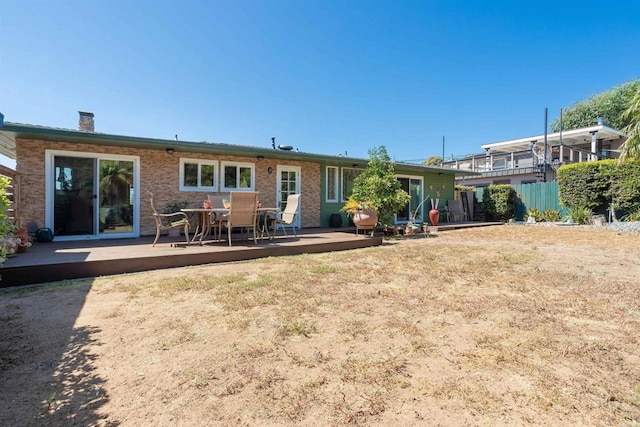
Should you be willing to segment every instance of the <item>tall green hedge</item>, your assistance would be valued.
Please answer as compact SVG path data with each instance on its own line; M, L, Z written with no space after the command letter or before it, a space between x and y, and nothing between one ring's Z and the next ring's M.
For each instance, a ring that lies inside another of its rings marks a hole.
M624 213L631 212L640 208L640 162L629 162L618 166L617 160L604 160L595 162L576 163L562 166L557 170L557 179L559 186L559 197L562 204L570 208L586 208L596 212L605 213L612 205L615 210Z
M517 194L511 185L505 184L493 184L485 188L483 198L484 207L490 218L490 219L498 221L507 221L510 219L515 217L515 206L517 198Z
M8 206L10 205L10 201L6 189L10 182L8 178L0 176L0 266L6 261L7 249L6 238L12 236L12 233L15 232L15 227L13 221L8 216Z

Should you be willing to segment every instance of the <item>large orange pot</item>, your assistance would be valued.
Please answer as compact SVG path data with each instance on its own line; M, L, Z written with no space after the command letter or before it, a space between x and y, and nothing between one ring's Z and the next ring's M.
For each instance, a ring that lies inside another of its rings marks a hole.
M372 227L376 225L378 221L378 217L376 211L365 210L361 210L355 212L352 217L353 223L358 227Z

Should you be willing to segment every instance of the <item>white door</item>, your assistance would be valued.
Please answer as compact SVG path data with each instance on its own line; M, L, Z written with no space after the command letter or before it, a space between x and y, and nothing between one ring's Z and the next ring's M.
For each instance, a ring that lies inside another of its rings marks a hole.
M291 194L300 194L301 188L301 168L296 166L287 166L279 165L277 168L277 183L276 206L281 210L285 210L287 197ZM295 227L299 229L300 225L301 210L299 207L299 211L295 221ZM301 199L305 196L302 194Z

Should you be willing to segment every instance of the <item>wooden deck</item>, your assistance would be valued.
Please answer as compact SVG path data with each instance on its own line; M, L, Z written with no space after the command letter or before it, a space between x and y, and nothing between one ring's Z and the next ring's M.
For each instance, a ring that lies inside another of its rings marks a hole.
M186 246L183 239L162 236L156 246L152 247L153 237L143 237L135 239L90 240L67 242L35 243L28 251L9 258L0 269L0 288L70 279L127 273L192 265L238 261L267 257L326 252L361 248L380 245L383 237L356 236L353 230L346 229L330 229L300 230L297 238L291 235L284 237L280 231L274 240L259 240L257 245L250 241L235 240L230 248L226 242L206 242L201 246L197 244Z
M240 261L275 256L283 256L354 249L381 245L383 240L382 236L355 235L353 228L329 229L300 229L297 238L291 235L284 237L280 231L274 240L259 240L257 245L250 241L235 240L230 248L226 242L208 242L201 246L196 244L185 246L183 239L162 237L157 245L152 248L153 237L143 237L135 239L91 240L67 242L35 243L28 251L9 258L0 269L0 288L88 277L93 277L203 264ZM460 228L493 225L500 223L457 223L438 226L438 232Z

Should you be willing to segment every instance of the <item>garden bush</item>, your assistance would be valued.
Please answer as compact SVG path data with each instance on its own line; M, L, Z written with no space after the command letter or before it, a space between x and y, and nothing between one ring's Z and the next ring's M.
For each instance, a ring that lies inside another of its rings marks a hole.
M526 217L525 219L529 217L534 217L535 221L540 223L543 219L543 214L536 208L530 208L526 213Z
M593 215L592 210L586 207L569 207L569 217L574 223L579 224L589 224Z
M545 221L550 222L556 222L560 221L561 217L561 215L560 211L552 209L548 209L544 211L543 216Z
M17 228L14 223L13 219L8 216L8 208L10 204L10 200L7 194L7 190L6 190L10 183L9 178L0 176L0 266L5 262L8 250L8 243L9 239L13 238L14 234L17 230Z
M559 197L562 204L570 208L587 208L595 212L604 214L611 208L624 214L628 214L640 209L640 162L629 162L619 165L616 160L602 160L604 161L577 163L563 166L559 168L557 178L559 186Z
M493 220L506 222L510 219L515 217L515 205L517 197L517 194L511 185L505 184L494 184L487 187L484 192L483 201L484 206L489 216Z

